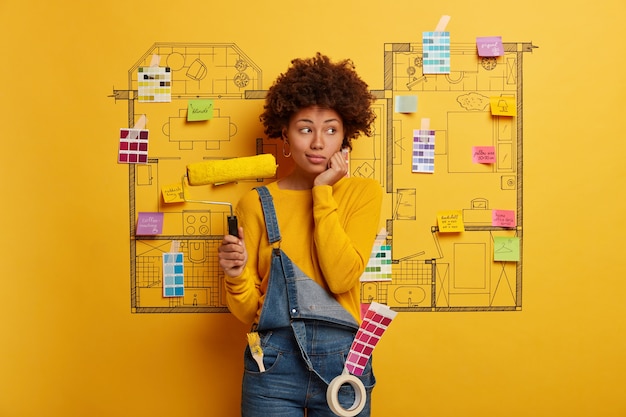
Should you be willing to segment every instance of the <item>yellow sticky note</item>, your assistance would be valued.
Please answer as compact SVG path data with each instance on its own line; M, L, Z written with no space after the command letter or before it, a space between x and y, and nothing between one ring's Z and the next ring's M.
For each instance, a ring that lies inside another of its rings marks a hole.
M450 210L448 211L442 211L437 213L437 220L439 231L443 233L456 232L464 232L464 225L462 211L460 210Z
M498 96L494 97L490 97L491 114L501 116L517 116L516 107L516 102L515 97L507 96Z
M164 202L169 203L184 202L184 197L183 191L182 184L171 184L169 185L163 186L161 190Z
M202 121L209 120L213 118L213 99L198 99L194 100L188 100L188 106L187 121Z

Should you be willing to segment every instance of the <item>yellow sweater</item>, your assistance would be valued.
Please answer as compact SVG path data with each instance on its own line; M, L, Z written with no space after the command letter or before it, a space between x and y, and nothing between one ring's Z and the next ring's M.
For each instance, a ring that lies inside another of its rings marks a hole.
M367 264L379 226L382 190L379 184L372 180L359 178L343 178L333 186L317 186L310 190L281 190L276 182L266 185L273 199L281 235L280 247L303 272L333 294L336 300L360 322L360 286L359 279ZM226 301L231 312L242 322L249 324L258 322L268 284L271 262L272 247L268 242L264 218L257 190L251 190L242 197L237 206L236 214L244 233L244 241L248 254L248 262L241 276L234 278L225 276Z

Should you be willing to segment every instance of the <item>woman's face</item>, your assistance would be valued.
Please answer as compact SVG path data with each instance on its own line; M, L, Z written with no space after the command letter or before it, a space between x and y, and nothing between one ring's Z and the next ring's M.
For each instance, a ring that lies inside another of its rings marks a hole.
M300 174L311 176L315 176L327 169L331 155L341 151L344 135L344 131L342 119L337 112L331 109L315 106L311 106L300 110L291 117L289 125L283 132L283 140L287 141L293 159Z

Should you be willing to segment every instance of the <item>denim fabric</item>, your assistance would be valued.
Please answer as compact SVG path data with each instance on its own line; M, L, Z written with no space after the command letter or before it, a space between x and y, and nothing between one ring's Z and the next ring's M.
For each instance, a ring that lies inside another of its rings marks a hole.
M359 325L351 314L340 305L327 291L301 271L280 248L275 247L273 251L269 282L264 304L257 327L258 330L262 330L285 327L299 319L307 319L320 320L358 330ZM265 186L256 189L260 198L270 245L280 242L280 233L271 195ZM272 301L267 303L268 298Z
M247 348L244 357L244 374L242 388L242 400L241 407L242 417L302 417L306 407L308 417L335 417L334 413L330 410L326 401L326 391L328 386L317 373L330 380L338 375L343 368L354 334L339 327L329 326L321 322L306 322L308 353L316 372L311 371L303 360L300 349L291 328L285 328L261 332L261 344L264 355L265 372L261 373L257 364ZM364 371L363 375L358 377L364 384L367 394L367 402L359 417L370 417L371 393L375 383L370 360ZM339 389L338 398L343 408L349 408L354 402L354 390L350 385L346 385Z
M259 321L255 329L260 332L266 372L261 373L248 348L245 353L245 369L242 387L242 417L270 416L275 417L303 416L303 409L308 408L308 417L335 416L326 403L326 391L330 381L342 373L347 355L359 326L355 319L325 290L300 270L278 246L273 249L269 283ZM280 234L271 196L265 187L259 187L258 191L263 209L269 239L271 244L280 243ZM370 393L376 382L369 362L361 378L368 394L366 406L358 416L367 417L370 413ZM354 389L347 384L339 390L339 402L345 409L354 403Z

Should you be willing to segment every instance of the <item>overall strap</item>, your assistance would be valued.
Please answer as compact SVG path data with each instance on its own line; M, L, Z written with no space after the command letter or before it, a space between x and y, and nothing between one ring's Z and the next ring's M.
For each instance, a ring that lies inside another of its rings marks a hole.
M263 210L269 243L273 244L280 241L281 238L276 215L273 203L273 199L266 186L263 186L255 188L260 197L262 209Z

